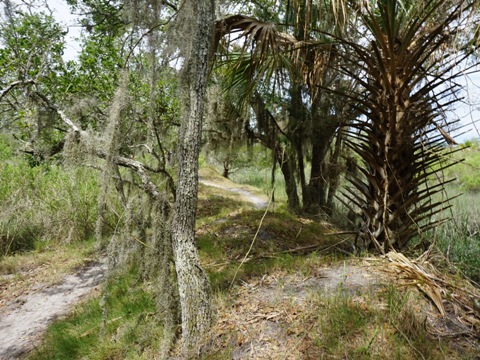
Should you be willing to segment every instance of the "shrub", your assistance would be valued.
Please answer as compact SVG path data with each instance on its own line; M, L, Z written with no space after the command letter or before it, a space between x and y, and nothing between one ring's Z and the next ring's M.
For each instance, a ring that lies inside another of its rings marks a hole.
M83 240L93 236L97 214L98 174L94 170L86 168L69 169L59 165L43 163L38 166L31 167L27 159L19 156L13 156L11 151L5 142L0 141L0 156L3 160L0 164L0 256L33 248L36 241L70 241Z

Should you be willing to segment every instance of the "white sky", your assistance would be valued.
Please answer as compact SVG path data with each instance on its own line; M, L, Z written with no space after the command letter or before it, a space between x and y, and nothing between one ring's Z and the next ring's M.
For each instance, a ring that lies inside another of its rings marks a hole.
M78 42L74 39L79 38L81 30L78 24L78 17L70 13L70 9L64 0L47 0L47 3L51 9L54 13L54 15L61 24L69 30L68 34L66 36L66 47L65 52L63 57L66 61L70 60L74 60L80 49Z
M463 90L459 92L459 96L464 97L463 103L455 104L455 111L446 114L449 118L454 119L460 118L460 123L464 127L451 135L463 134L455 138L458 142L463 142L470 139L480 137L480 65L478 65L476 73L468 75L458 79L457 81L460 85L465 86Z
M458 94L465 98L464 103L455 105L456 109L447 113L449 119L455 119L460 118L464 128L451 135L457 135L456 140L462 142L474 138L480 138L480 66L478 66L479 73L469 75L464 78L457 81L461 84L465 86L465 90ZM47 0L48 4L53 11L56 18L63 26L67 27L69 31L66 37L66 47L64 55L64 60L74 60L76 57L80 48L76 40L80 35L81 28L78 25L78 21L76 16L70 13L70 9L64 0Z

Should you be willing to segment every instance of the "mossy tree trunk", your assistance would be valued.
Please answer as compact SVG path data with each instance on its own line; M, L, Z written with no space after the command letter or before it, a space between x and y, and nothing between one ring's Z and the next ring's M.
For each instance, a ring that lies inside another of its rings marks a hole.
M174 216L172 222L172 230L173 250L177 275L181 309L182 329L182 350L185 356L192 356L198 345L201 337L211 325L212 319L211 288L207 277L200 264L195 242L195 224L197 203L198 181L198 161L201 139L202 118L204 109L204 101L214 23L214 0L189 0L185 2L183 11L188 11L191 23L191 32L182 74L182 87L183 95L182 114L183 118L178 147L179 167Z

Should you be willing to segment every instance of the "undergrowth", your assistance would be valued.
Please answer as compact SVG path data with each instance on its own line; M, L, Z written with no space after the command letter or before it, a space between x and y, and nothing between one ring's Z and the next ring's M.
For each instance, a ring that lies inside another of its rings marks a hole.
M399 290L393 286L388 286L379 292L357 295L351 294L340 288L334 296L326 296L319 293L312 296L308 305L312 309L311 332L305 333L307 357L314 358L382 359L433 359L446 358L459 359L463 357L468 358L469 354L453 352L449 353L446 345L433 340L428 336L425 326L425 315L419 311L419 301L417 293Z
M323 257L326 263L332 258L340 259L345 256L344 248L346 239L335 235L335 231L327 226L308 219L302 219L283 211L277 211L267 212L259 229L258 226L266 210L246 210L240 213L232 215L213 222L199 229L197 233L198 238L197 243L204 265L208 272L214 289L225 289L230 286L238 269L237 281L245 281L251 277L269 273L280 270L284 271L300 269L306 259L305 254L313 253Z
M458 268L464 275L480 284L480 194L475 192L468 192L452 200L452 207L446 215L451 219L428 234L435 242L438 247L448 260ZM452 193L457 189L451 187L446 190Z
M280 209L269 209L259 230L258 226L266 210L249 210L244 200L239 198L225 198L223 191L202 185L197 216L197 243L203 266L207 271L218 300L228 302L230 286L277 272L303 273L306 279L320 266L345 259L353 240L347 236L332 235L337 230L326 224L294 216ZM315 293L309 300L305 314L298 318L304 355L309 358L396 359L429 359L444 358L461 359L447 342L443 344L428 337L421 314L413 301L415 295L392 286L376 295L370 293L364 300L340 288L333 297ZM51 325L43 345L30 354L30 359L98 359L155 358L164 333L154 297L155 292L150 283L142 279L136 266L132 263L127 271L111 278L106 287L106 307L102 308L99 297L93 297L78 306L68 318ZM444 246L452 260L467 264L466 257L454 259L454 255L472 253L471 262L473 268L480 257L475 258L476 231L468 226L469 240L463 244L458 238L452 242L453 234L437 234L439 246ZM88 186L83 193L84 202L79 204L67 203L72 207L83 207L86 214L76 221L68 211L62 214L63 224L90 224L90 212L97 204L90 204ZM47 213L45 209L58 212L62 205L50 194L49 206L40 207L42 217ZM215 358L232 358L232 344L224 344L225 348L216 352ZM77 176L86 176L94 187L94 178L85 170ZM78 191L79 182L67 186L65 191ZM60 177L62 169L54 166L49 168ZM41 228L36 238L46 237ZM69 195L57 189L68 202ZM466 358L474 359L474 355L464 354ZM468 220L464 224L472 227L472 221ZM31 220L39 215L30 213ZM442 239L449 239L445 246ZM249 257L245 257L252 245Z
M33 351L28 358L33 360L54 359L112 359L153 358L162 336L162 328L157 318L155 300L149 285L139 281L138 269L133 265L121 275L116 277L106 285L106 303L107 315L105 319L100 297L95 297L76 307L72 314L66 319L55 323L49 327L46 337L41 347Z
M98 185L96 173L92 170L84 168L68 169L56 164L43 164L31 168L26 159L18 157L0 163L0 257L18 252L33 249L37 241L64 241L68 242L88 239L92 236L97 215L97 201Z

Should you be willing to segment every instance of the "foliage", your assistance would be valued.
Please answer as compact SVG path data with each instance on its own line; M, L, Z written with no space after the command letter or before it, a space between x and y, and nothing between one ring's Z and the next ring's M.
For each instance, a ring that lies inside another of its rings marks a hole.
M2 215L0 224L0 254L4 255L33 248L36 242L40 241L55 242L64 241L68 242L86 240L92 236L97 215L96 199L98 191L98 180L94 171L87 169L67 169L51 164L31 167L27 160L17 157L10 157L0 164L0 206Z
M229 16L217 22L219 49L219 69L215 74L226 91L225 102L229 110L231 129L244 123L243 137L259 142L272 152L273 168L278 165L284 178L289 208L294 211L303 210L312 213L323 211L331 213L339 175L337 168L342 147L342 134L337 128L356 117L348 104L321 90L321 86L332 86L352 89L356 86L346 78L340 78L332 66L337 60L337 49L324 37L324 32L341 33L343 28L346 2L342 1L313 3L308 1L273 3L269 10L259 4L258 7L245 5L254 15L265 16L258 18L242 15ZM297 184L302 191L300 199ZM307 169L307 162L313 165Z
M444 109L455 101L455 66L470 54L470 48L448 51L451 41L468 20L468 15L473 5L467 1L430 1L426 3L413 1L386 0L369 2L357 6L359 28L366 31L365 36L368 42L359 43L338 39L339 43L351 50L353 55L344 56L345 66L340 69L344 74L357 80L364 89L361 93L344 93L345 99L349 99L363 116L351 125L348 147L364 161L349 178L351 185L344 194L347 198L351 208L361 218L362 224L359 230L365 242L364 246L383 253L391 249L404 250L415 235L438 225L442 221L435 216L445 209L444 201L432 202L432 195L441 192L447 180L431 184L430 179L450 164L444 163L442 139L451 144L453 140L444 129ZM361 68L360 73L354 70L359 64Z

